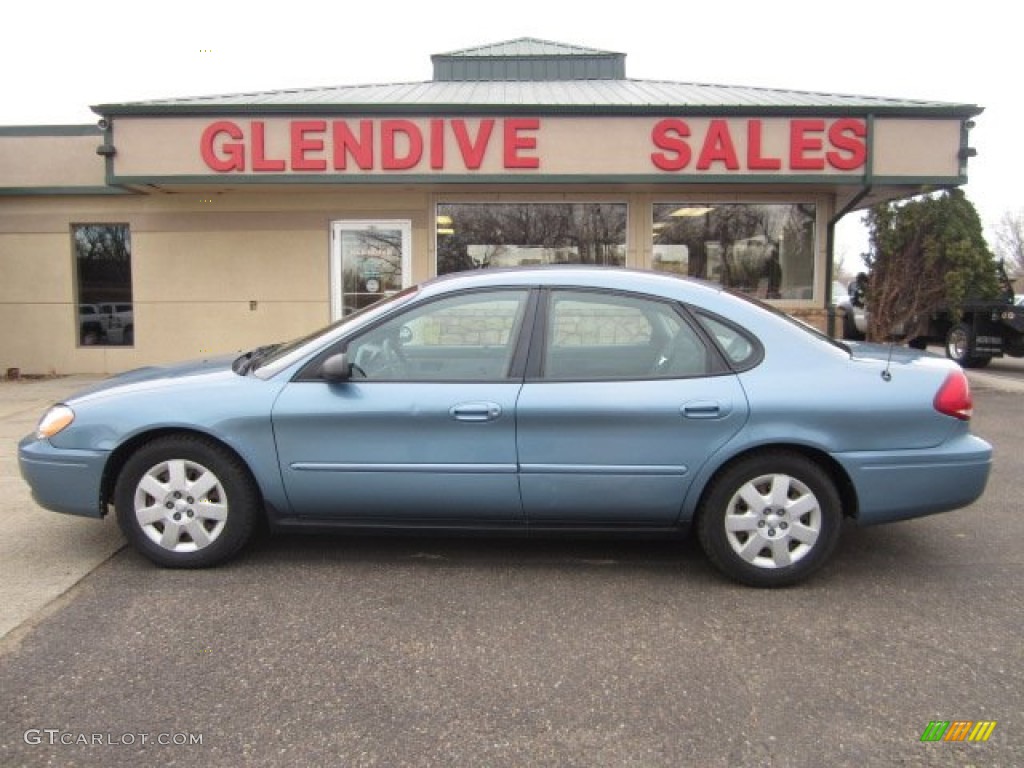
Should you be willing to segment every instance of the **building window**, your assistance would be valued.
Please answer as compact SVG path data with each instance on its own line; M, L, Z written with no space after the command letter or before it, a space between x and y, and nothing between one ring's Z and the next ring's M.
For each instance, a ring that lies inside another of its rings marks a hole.
M134 344L130 233L128 224L78 224L72 226L72 237L75 259L78 343L83 346L99 345L130 346Z
M527 266L551 264L586 264L620 266L625 263L627 208L625 203L444 203L437 206L436 226L437 244L437 274L441 274L482 268Z
M681 203L655 203L653 218L653 268L710 280L764 299L809 300L813 298L816 205L807 203L789 204L749 204Z

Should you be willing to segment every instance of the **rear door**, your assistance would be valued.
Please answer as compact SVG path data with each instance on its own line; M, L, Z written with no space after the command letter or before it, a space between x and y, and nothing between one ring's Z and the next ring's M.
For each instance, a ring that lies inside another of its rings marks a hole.
M519 398L517 439L523 507L529 522L544 525L662 526L674 523L692 478L706 459L738 431L747 418L747 401L735 375L677 305L645 297L611 292L558 289L546 293L531 355L527 379Z

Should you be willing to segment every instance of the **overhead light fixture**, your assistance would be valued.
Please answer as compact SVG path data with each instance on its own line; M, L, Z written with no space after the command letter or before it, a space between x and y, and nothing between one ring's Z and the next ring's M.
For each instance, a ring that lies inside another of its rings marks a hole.
M677 209L670 214L671 217L699 217L707 214L714 210L714 207L700 206L691 206Z
M436 223L440 226L451 226L453 222L452 217L447 215L438 215L436 218Z
M439 228L435 231L439 235L453 235L455 232L454 228L446 227L448 228Z

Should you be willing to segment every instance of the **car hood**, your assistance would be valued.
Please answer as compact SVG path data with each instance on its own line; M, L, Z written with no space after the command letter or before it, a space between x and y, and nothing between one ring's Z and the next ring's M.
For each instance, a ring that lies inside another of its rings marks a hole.
M166 386L179 385L189 379L201 380L217 379L237 376L232 369L232 363L237 357L237 353L209 358L205 358L168 365L144 367L118 374L77 392L64 401L69 404L107 396L129 390L138 391L161 388Z

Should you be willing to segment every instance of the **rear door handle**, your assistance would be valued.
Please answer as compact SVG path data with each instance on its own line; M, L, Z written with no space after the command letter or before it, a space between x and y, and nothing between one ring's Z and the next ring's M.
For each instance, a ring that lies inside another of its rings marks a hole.
M725 404L715 401L691 401L681 406L680 411L685 418L694 419L714 419L726 417L731 409Z
M473 422L481 422L492 421L498 418L503 412L499 404L491 402L470 402L455 405L450 410L450 414L455 420Z

